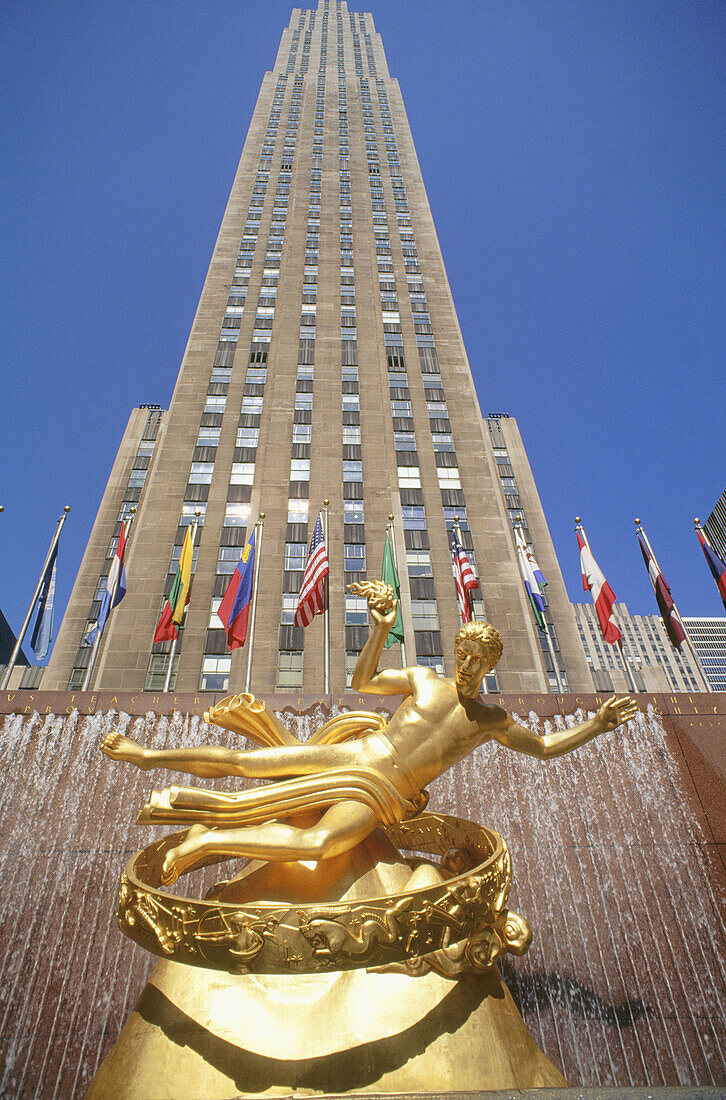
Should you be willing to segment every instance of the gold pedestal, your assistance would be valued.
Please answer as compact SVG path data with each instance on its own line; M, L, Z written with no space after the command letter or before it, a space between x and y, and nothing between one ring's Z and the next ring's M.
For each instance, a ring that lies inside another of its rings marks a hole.
M352 970L313 974L234 975L163 961L156 968L135 1009L97 1075L88 1094L90 1100L218 1100L241 1096L369 1092L431 1092L562 1086L566 1082L535 1045L496 967L484 975L448 979L432 971L420 976ZM349 854L311 867L301 864L253 865L214 896L236 902L253 895L270 899L312 896L328 902L380 896L404 887L412 868L379 832Z

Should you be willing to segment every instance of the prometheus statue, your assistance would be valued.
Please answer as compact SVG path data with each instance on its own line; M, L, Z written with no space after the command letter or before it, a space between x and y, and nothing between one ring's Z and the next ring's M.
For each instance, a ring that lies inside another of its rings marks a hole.
M443 678L427 667L376 670L387 635L396 618L397 602L390 587L376 581L349 586L366 599L374 626L358 660L351 684L355 691L404 697L388 724L369 722L356 730L352 741L350 731L301 745L268 712L264 715L270 732L265 747L241 752L214 745L170 750L149 749L114 731L101 745L107 756L137 765L140 769L165 768L200 777L240 776L281 782L233 795L176 786L154 793L140 821L194 823L183 838L165 853L161 879L167 883L209 858L251 857L269 861L323 860L346 852L364 840L380 824L393 824L416 816L426 807L426 786L478 746L493 739L512 750L547 759L567 753L636 716L637 706L630 697L608 699L592 718L572 728L539 735L517 723L503 708L477 699L483 677L495 667L502 653L502 640L496 628L482 621L463 624L455 638L455 677ZM210 711L210 721L242 730L245 724L233 725L235 713L255 709L252 696L238 696ZM321 810L318 821L305 828L284 819L307 809Z

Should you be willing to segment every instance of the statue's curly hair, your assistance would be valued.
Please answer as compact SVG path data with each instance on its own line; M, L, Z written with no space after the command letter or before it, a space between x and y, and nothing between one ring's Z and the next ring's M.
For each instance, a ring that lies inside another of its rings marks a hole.
M477 642L482 648L491 668L495 666L500 659L503 651L503 644L501 636L495 627L489 623L482 620L475 620L462 624L455 637L455 646L461 641L467 639Z

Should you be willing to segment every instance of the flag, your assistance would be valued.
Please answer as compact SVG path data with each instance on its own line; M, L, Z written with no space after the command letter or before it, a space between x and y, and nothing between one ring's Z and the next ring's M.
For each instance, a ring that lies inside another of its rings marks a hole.
M583 583L583 589L590 592L594 603L600 627L605 641L611 644L622 644L622 636L612 617L612 611L616 598L614 593L594 559L580 532L576 531L580 555Z
M726 564L719 555L709 543L701 530L697 528L697 534L708 564L718 588L722 601L726 608Z
M544 616L545 604L541 589L548 584L534 558L533 554L527 547L521 528L517 527L515 531L516 549L522 577L539 629L544 632L546 628Z
M329 563L323 533L321 513L317 518L309 550L297 607L294 618L294 625L304 627L308 626L314 617L327 609L327 579L329 572Z
M235 571L226 589L217 613L227 632L227 643L230 650L243 646L246 639L248 616L252 597L254 574L255 548L255 530L245 546Z
M191 575L193 556L193 541L190 527L188 526L182 549L178 569L170 592L165 602L163 610L153 638L153 644L176 639L178 635L177 626L181 623L185 608L190 598Z
M384 642L384 648L390 648L393 644L404 641L404 635L400 602L400 583L388 531L387 530L384 546L381 580L392 588L398 602L396 618Z
M102 635L107 620L111 610L119 604L125 595L127 589L124 559L126 540L126 524L122 523L116 548L101 599L101 605L95 626L90 629L83 640L83 645L93 645L98 637Z
M452 542L451 546L452 568L455 583L458 605L463 623L472 621L473 613L471 592L479 587L476 577L464 550L458 539L456 531L452 529Z
M47 655L52 638L54 605L56 582L56 572L58 548L56 543L42 578L40 591L37 603L37 616L31 640L31 646L36 657L40 660L44 659Z
M673 600L670 589L639 530L638 539L645 563L655 594L662 620L669 638L674 647L679 650L686 636Z

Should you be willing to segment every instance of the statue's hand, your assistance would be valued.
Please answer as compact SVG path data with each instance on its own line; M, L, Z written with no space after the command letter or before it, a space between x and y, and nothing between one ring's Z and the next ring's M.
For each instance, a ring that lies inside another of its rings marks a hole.
M398 602L391 586L379 581L363 581L347 585L348 590L359 596L366 598L369 612L375 623L382 623L390 628L395 623L398 606Z
M638 711L637 704L629 695L618 699L614 695L600 707L596 716L596 721L602 726L602 733L611 731L635 717Z

